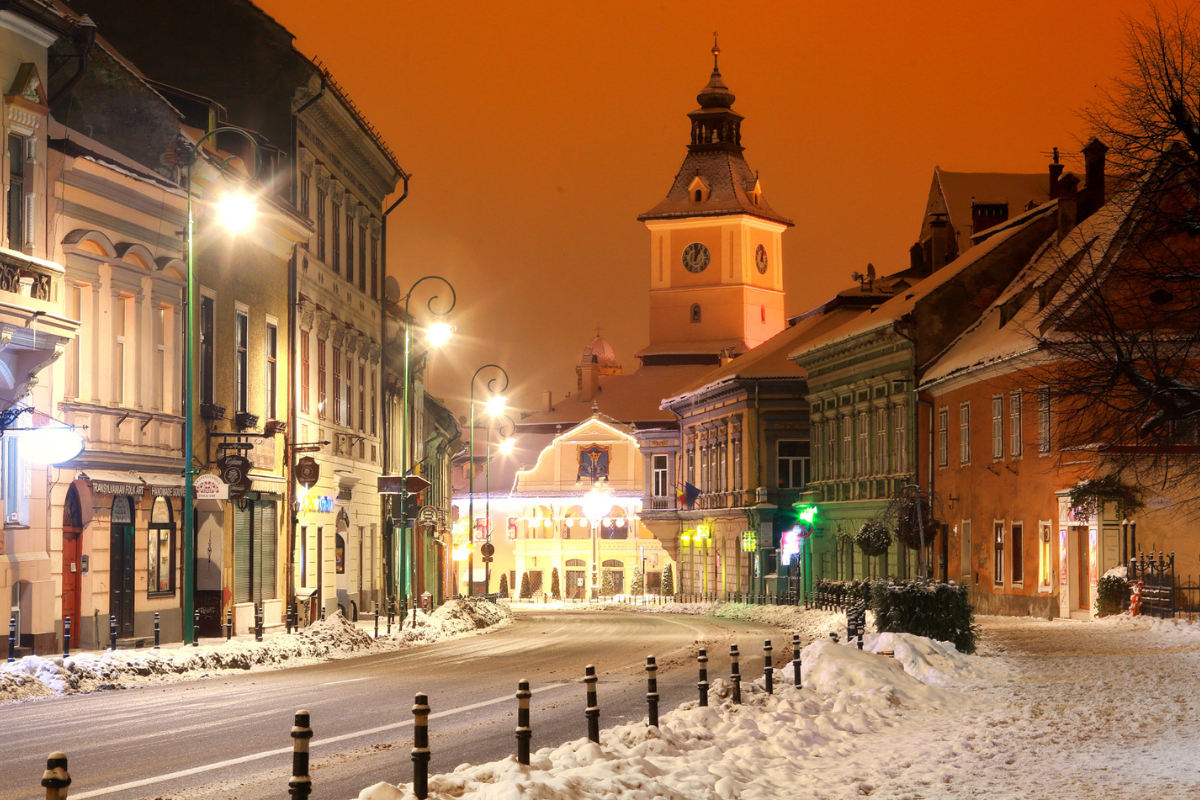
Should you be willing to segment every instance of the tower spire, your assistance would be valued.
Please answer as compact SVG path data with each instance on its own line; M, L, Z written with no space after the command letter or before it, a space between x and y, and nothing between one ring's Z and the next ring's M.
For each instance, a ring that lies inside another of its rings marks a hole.
M714 31L714 44L711 51L714 58L714 65L713 70L714 74L719 75L719 66L718 61L721 51L718 42L718 32Z

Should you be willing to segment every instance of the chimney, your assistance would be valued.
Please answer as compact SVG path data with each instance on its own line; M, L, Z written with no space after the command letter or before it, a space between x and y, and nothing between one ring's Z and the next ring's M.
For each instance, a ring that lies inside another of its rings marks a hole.
M1048 196L1051 201L1059 197L1060 191L1059 181L1064 169L1064 165L1059 162L1059 154L1056 146L1053 150L1053 160L1049 167L1049 189Z
M580 392L584 401L591 400L595 397L598 389L599 377L599 365L596 355L591 355L586 362L581 364L581 385Z
M1067 172L1059 179L1058 214L1058 238L1060 242L1076 225L1078 213L1078 188L1079 178L1073 173Z
M552 394L551 390L544 390L543 395L543 412L548 413L554 410L552 399Z
M935 272L945 265L948 253L948 240L949 234L947 217L946 213L933 213L930 221L932 244L931 271Z
M913 245L910 249L910 270L916 273L920 273L924 271L924 267L923 248L919 242Z
M1082 150L1085 164L1085 187L1086 205L1079 217L1086 218L1103 206L1106 201L1105 173L1106 169L1106 154L1109 148L1093 136Z

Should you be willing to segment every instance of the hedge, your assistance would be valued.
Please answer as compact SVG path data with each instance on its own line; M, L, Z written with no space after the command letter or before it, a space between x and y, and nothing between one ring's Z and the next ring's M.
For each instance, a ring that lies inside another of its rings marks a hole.
M953 643L961 653L975 653L978 633L966 586L919 580L900 582L879 580L873 582L864 580L844 581L818 580L815 587L816 591L829 594L842 604L849 605L865 600L874 614L877 631L907 633Z

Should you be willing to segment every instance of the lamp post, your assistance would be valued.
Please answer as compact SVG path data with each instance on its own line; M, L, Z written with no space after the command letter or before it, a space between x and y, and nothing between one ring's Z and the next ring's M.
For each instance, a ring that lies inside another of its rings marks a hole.
M497 448L504 455L510 454L514 448L516 442L511 437L515 429L515 424L511 418L506 415L490 415L488 426L487 443L487 457L485 467L485 517L487 521L486 538L490 543L490 472L491 450L491 421L498 416L508 423L507 434L503 423L498 426L502 440ZM485 577L484 586L486 595L490 587L490 559L485 562Z
M588 516L592 543L591 594L593 598L598 598L599 592L598 529L605 514L610 513L612 506L612 500L611 491L606 484L595 484L583 499L582 505L584 513Z
M480 373L490 369L500 373L487 381L486 388L491 396L488 400L489 415L494 417L503 410L505 399L501 393L508 389L509 376L503 368L495 364L487 364L478 368L472 375L470 386L470 426L469 449L469 493L468 556L469 596L475 596L475 585L473 568L474 560L474 529L475 525L473 513L475 466L474 458L475 408L475 386ZM496 384L500 380L504 381L497 389Z
M404 328L404 367L402 375L403 385L401 411L400 472L403 484L399 496L401 535L397 536L395 532L395 517L392 518L392 529L398 550L403 538L410 563L408 570L402 570L402 559L397 554L396 585L397 595L401 595L402 574L408 579L402 599L407 602L410 592L416 592L418 580L416 561L416 528L412 528L413 534L402 533L409 530L407 516L407 489L409 445L408 436L410 424L409 396L411 360L411 318L409 312L409 304L414 293L419 286L429 280L442 284L450 291L449 304L445 309L439 311L434 307L439 295L433 294L427 303L427 310L436 317L443 317L451 312L456 304L456 292L447 279L434 275L427 275L417 280L400 300L404 303L404 315L402 321ZM453 332L451 326L444 322L438 322L426 328L427 339L431 346L438 347L447 342ZM414 596L414 609L417 602Z
M194 391L195 286L194 273L194 257L193 170L205 141L220 134L229 133L243 137L250 145L253 156L248 174L243 177L235 175L230 168L232 156L218 162L218 169L222 179L235 184L248 184L256 178L259 170L260 152L258 144L248 132L234 127L220 127L207 132L195 143L187 168L187 274L184 299L186 326L185 345L184 434L184 471L185 489L183 503L184 531L183 554L183 640L186 645L192 643L195 629L194 591L195 587L194 496L195 469L193 464L195 404ZM232 230L245 225L253 215L254 202L243 194L225 197L222 219Z

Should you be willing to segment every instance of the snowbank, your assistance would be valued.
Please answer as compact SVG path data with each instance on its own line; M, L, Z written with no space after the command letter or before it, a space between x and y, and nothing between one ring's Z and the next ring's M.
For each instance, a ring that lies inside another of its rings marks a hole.
M437 800L528 800L621 798L625 800L726 800L736 798L798 796L798 762L841 759L855 738L889 728L908 711L933 709L956 712L971 708L974 701L953 690L929 686L906 672L901 661L821 639L802 651L802 691L788 684L789 668L776 673L782 679L774 695L765 695L761 680L743 685L743 706L717 700L728 695L728 685L722 678L714 681L710 706L702 709L693 702L664 715L657 730L640 721L603 730L599 745L580 739L538 751L524 767L511 758L478 766L462 765L450 774L430 776L430 798ZM919 637L891 634L883 643L929 659L944 651ZM358 800L411 800L411 787L380 783L363 790ZM942 680L967 681L975 656L944 657Z
M628 610L646 613L679 614L697 615L731 619L740 619L780 628L792 633L798 633L803 641L828 638L829 632L836 632L840 638L844 638L846 631L846 614L842 611L807 609L802 606L766 605L718 602L672 603L661 605L643 605L620 603L610 603L586 605L580 608L596 610ZM868 612L868 629L873 624L873 615Z
M126 650L78 653L68 658L31 656L0 664L0 702L59 694L82 692L201 677L226 672L292 666L436 642L511 623L512 615L508 608L480 600L449 601L430 614L417 611L415 626L411 617L406 618L403 629L377 639L337 614L293 634L282 633L267 635L262 642L240 639L196 647L176 647L160 650Z

